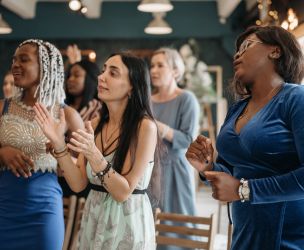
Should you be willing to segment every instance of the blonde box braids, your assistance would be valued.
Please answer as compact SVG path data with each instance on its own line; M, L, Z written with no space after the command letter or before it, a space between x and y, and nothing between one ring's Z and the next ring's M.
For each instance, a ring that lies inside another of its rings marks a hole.
M38 57L40 69L40 82L33 97L37 97L37 101L45 105L53 111L55 104L63 104L65 99L64 82L64 69L62 56L59 50L52 44L48 42L42 40L33 39L26 40L19 45L18 48L26 44L33 44L37 45L38 49ZM14 97L20 100L23 93L23 89L18 87L16 93Z

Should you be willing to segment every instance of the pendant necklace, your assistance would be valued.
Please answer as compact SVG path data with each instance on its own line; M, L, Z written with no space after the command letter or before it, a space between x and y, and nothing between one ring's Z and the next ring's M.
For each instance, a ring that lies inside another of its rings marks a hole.
M111 133L108 138L108 122L106 125L105 132L105 136L104 145L106 149L109 142L116 132L119 130L120 126L116 127ZM115 138L114 142L116 140Z

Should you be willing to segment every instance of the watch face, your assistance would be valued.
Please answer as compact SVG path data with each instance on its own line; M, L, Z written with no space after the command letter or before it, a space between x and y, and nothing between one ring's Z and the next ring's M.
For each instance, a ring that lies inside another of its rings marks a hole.
M249 194L249 188L247 187L243 187L242 189L242 193L244 197L247 197Z

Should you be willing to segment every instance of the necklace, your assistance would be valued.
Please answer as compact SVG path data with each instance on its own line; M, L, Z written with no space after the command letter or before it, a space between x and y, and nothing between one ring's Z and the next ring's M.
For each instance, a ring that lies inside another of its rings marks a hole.
M260 108L262 108L264 104L265 106L265 101L269 100L273 97L282 89L283 85L284 84L282 84L277 87L273 88L262 100L260 105L259 105L251 111L251 115L247 115L249 110L249 101L248 104L247 104L245 109L242 113L237 119L237 121L242 119L243 118L247 118L248 121Z
M118 130L120 127L121 126L118 126L113 130L109 136L108 138L108 123L106 124L105 133L105 138L104 145L106 148L109 142L113 136Z

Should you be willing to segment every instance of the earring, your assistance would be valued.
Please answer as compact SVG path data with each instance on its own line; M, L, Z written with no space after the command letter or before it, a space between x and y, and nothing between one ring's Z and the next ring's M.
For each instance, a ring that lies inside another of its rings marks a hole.
M271 59L278 59L280 56L280 54L276 53L271 53L268 57Z
M269 58L272 59L278 59L281 55L281 50L278 48L276 48L273 50L272 51L269 55Z

